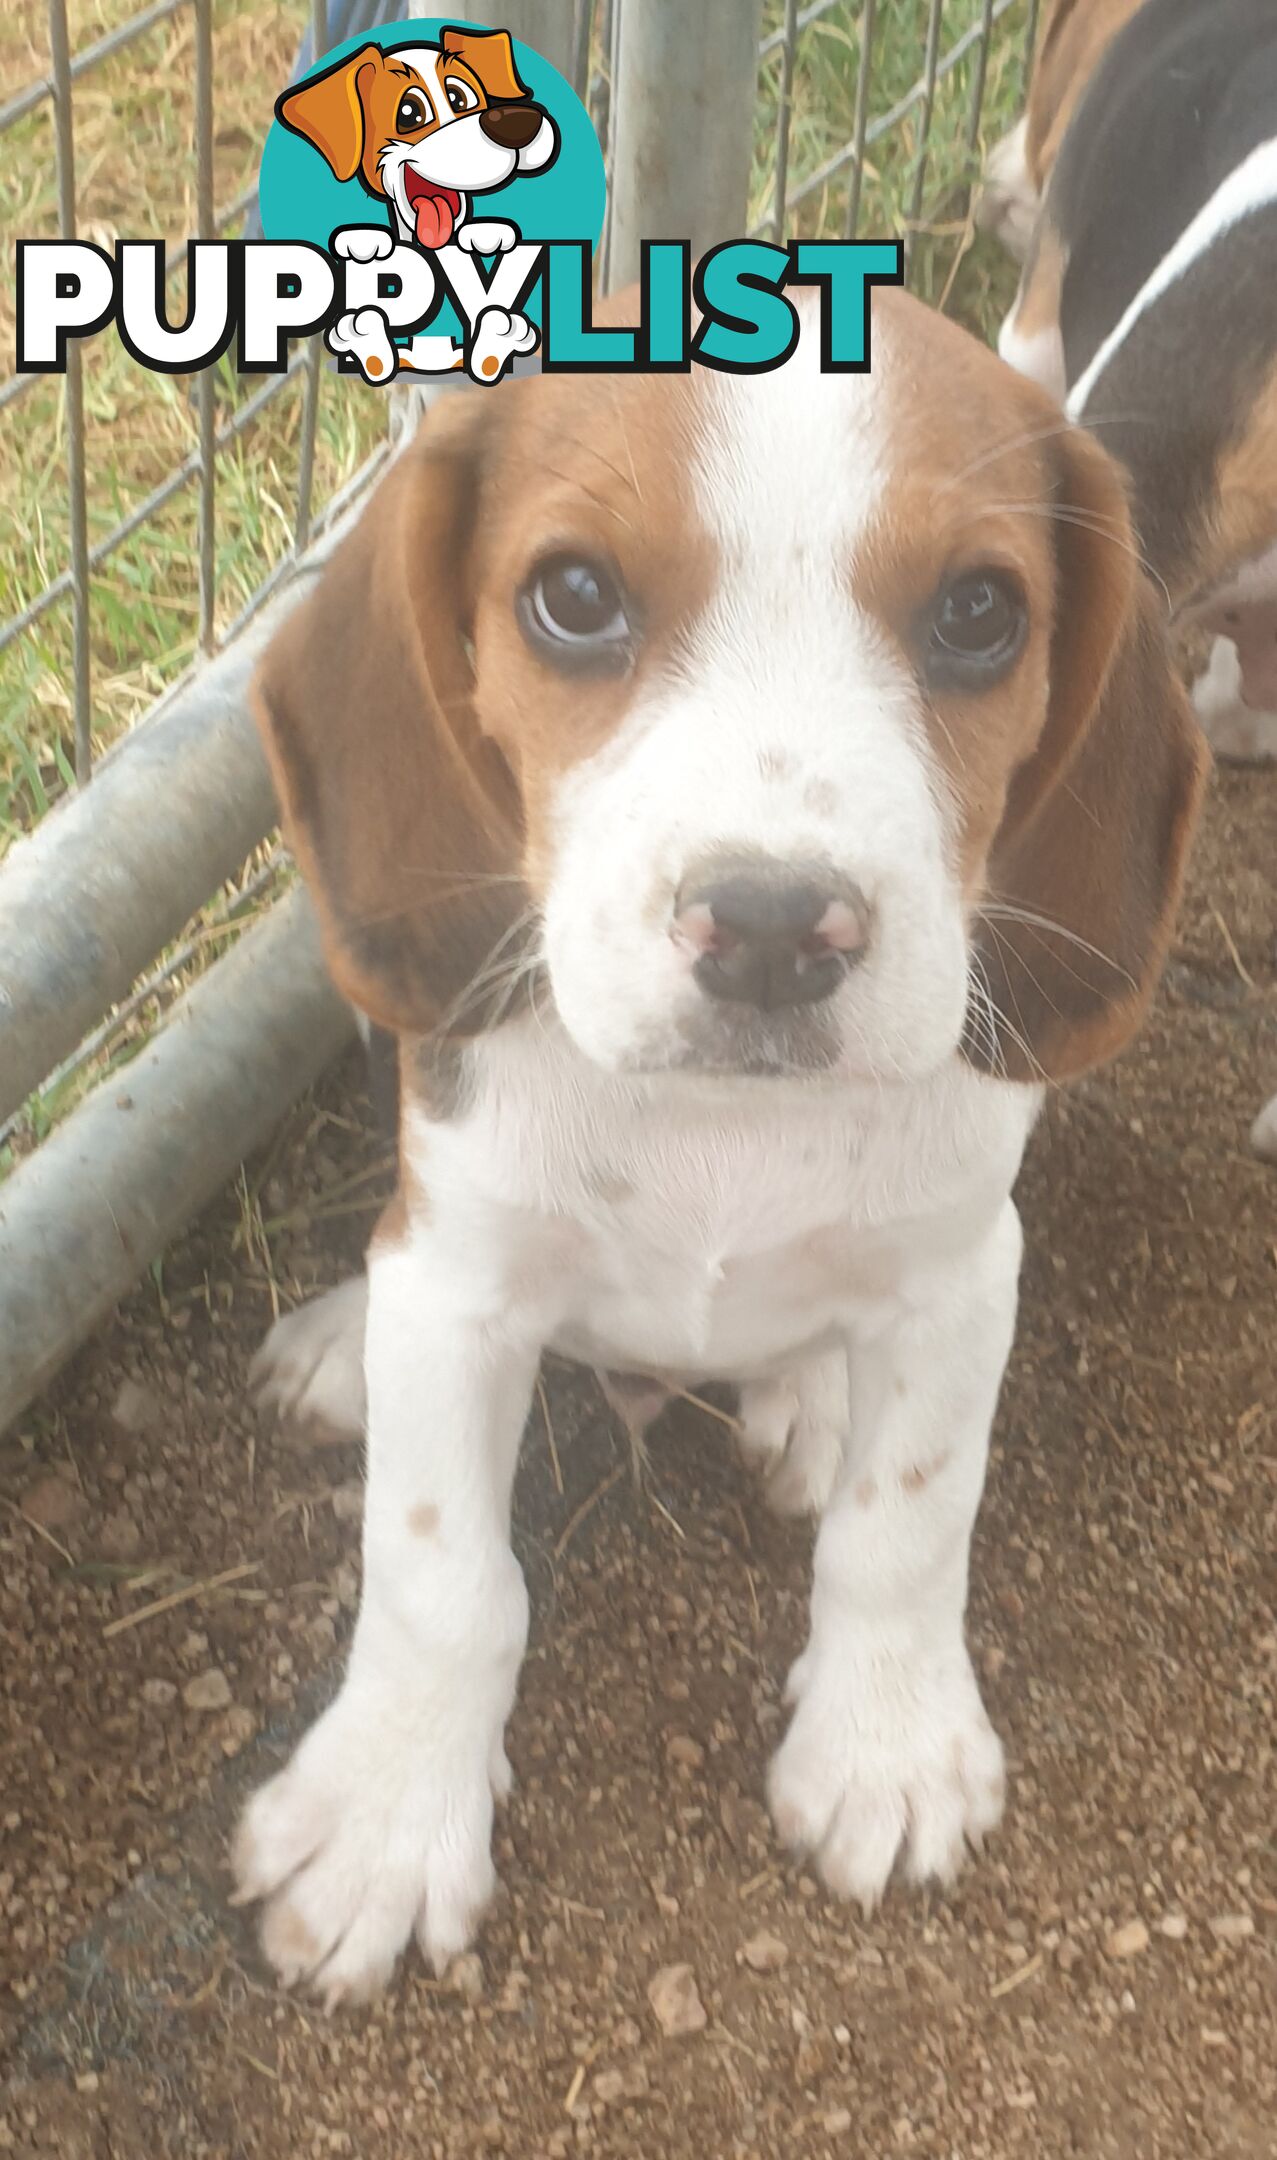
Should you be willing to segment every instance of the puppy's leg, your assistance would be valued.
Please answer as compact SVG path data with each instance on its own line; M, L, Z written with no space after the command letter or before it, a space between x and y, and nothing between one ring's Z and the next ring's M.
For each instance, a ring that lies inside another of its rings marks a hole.
M993 235L1016 261L1023 263L1027 257L1040 206L1039 198L1031 180L1027 162L1027 119L1023 119L993 147L988 159L986 179L977 199L975 215L978 228Z
M495 1884L490 1851L493 1801L509 1788L503 1738L526 1638L528 1597L509 1542L510 1487L540 1351L486 1288L477 1291L422 1227L397 1242L379 1240L370 1255L367 1354L369 1424L363 1595L344 1685L282 1773L256 1793L241 1823L234 1858L240 1899L264 1899L263 1949L286 1981L309 1980L330 2003L369 1996L384 1984L413 1931L437 1970L468 1943Z
M813 1354L782 1376L745 1385L740 1391L740 1445L746 1459L764 1472L767 1501L779 1514L798 1515L820 1511L828 1501L842 1464L849 1427L848 1371L845 1347Z
M817 1537L809 1644L790 1676L793 1721L772 1768L770 1796L777 1827L785 1841L815 1853L828 1886L873 1908L903 1848L912 1879L951 1878L961 1861L965 1839L975 1843L998 1824L1003 1804L1003 1752L984 1711L963 1636L969 1541L983 1483L990 1425L1013 1332L1021 1242L1018 1220L1009 1201L983 1246L919 1284L907 1307L879 1333L856 1336L850 1361L852 1443Z
M1191 696L1203 729L1217 757L1225 761L1250 763L1277 761L1277 714L1248 707L1242 696L1242 671L1235 642L1225 635L1215 636L1206 668L1192 684Z
M367 1283L362 1274L281 1317L271 1329L249 1368L249 1385L261 1407L277 1416L281 1423L314 1429L320 1436L342 1442L363 1435L365 1424L364 1340L367 1310Z

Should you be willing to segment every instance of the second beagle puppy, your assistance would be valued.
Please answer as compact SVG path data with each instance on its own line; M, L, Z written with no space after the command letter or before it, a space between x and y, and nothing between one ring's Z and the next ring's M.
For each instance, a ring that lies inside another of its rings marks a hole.
M748 1440L820 1510L808 1644L789 1679L793 1718L769 1777L779 1837L812 1854L831 1889L873 1906L895 1867L945 1881L1000 1819L1004 1765L964 1638L968 1550L1015 1312L1022 1233L1010 1194L1043 1088L1114 1054L1140 1021L1165 951L1203 774L1202 740L1165 657L1156 597L1136 562L1122 478L1108 455L966 333L894 290L876 299L873 373L822 374L813 316L786 364L763 376L540 376L441 404L264 660L257 703L291 834L343 989L401 1044L400 1188L370 1248L367 1299L353 1286L314 1307L298 1373L343 1372L368 1424L363 1596L342 1691L245 1814L234 1855L241 1898L262 1901L264 1948L280 1972L339 2002L379 1988L413 1935L440 1967L470 1939L493 1888L492 1811L512 1778L503 1743L528 1630L528 1597L510 1545L511 1480L543 1348L647 1382L737 1381Z

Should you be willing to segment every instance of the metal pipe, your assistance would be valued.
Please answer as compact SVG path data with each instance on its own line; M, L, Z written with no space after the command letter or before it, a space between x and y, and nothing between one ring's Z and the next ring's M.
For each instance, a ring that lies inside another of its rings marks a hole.
M745 230L752 150L762 0L706 0L692 9L679 0L626 0L620 11L617 73L612 96L613 172L608 278L613 287L625 285L639 275L641 241L648 236L690 238L694 257Z
M353 1016L327 978L310 902L297 888L184 995L163 1029L123 1073L96 1089L0 1187L0 1432L17 1417L169 1242L233 1175L240 1162L267 1140L280 1117L354 1033Z

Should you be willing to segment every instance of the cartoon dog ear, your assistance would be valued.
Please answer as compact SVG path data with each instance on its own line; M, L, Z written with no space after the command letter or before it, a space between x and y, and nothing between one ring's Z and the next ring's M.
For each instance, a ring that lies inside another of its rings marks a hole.
M465 395L442 400L414 446L398 459L306 598L277 631L257 669L252 696L291 844L317 907L329 966L342 992L378 1025L397 1033L465 1036L507 1009L530 916L521 877L523 813L510 767L476 720L468 627L472 604L471 542L478 494L484 399Z
M370 85L386 64L380 48L372 44L285 92L276 103L276 114L282 124L317 148L339 181L346 182L358 173L366 144L365 102Z
M1052 445L1057 572L1048 715L1038 746L1012 780L1005 815L991 851L983 907L977 909L973 940L976 962L965 1055L981 1068L1018 1080L1065 1080L1114 1055L1136 1031L1150 1001L1167 950L1209 761L1202 735L1172 665L1159 600L1140 563L1122 477L1113 459L1080 429L1070 428Z
M530 92L517 73L511 36L504 30L479 32L450 27L442 31L441 43L444 53L460 59L476 74L491 104L504 104L516 99L527 98Z

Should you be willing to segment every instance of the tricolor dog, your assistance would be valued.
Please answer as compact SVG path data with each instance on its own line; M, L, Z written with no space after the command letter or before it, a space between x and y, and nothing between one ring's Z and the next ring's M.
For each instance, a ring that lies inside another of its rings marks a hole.
M1265 0L1058 0L1046 19L1016 181L1013 138L999 155L992 201L1041 196L1017 300L998 341L1004 357L1066 401L1069 416L1094 429L1131 474L1137 537L1169 600L1173 633L1201 720L1218 754L1245 760L1277 759L1277 7ZM1254 1127L1255 1147L1277 1156L1277 1101Z
M334 251L362 261L389 257L396 239L432 253L453 246L475 256L502 255L518 243L519 229L508 221L473 216L475 198L506 186L517 175L545 172L557 155L560 139L553 119L531 96L519 76L509 33L445 28L438 44L412 44L384 50L373 43L285 93L275 107L281 123L316 147L339 181L358 180L365 193L391 210L395 233L369 225L334 234ZM372 304L341 317L328 334L330 350L350 353L373 382L410 363L394 346L384 314ZM517 309L484 309L474 327L470 369L480 381L498 378L512 355L534 350L535 327Z
M263 1353L263 1381L284 1410L367 1427L363 1597L341 1692L243 1817L234 1854L240 1898L261 1901L266 1955L333 2003L378 1989L413 1936L438 1967L469 1942L493 1888L492 1811L511 1783L504 1739L528 1629L528 1597L509 1542L512 1473L545 1348L621 1377L638 1422L671 1384L735 1381L746 1443L785 1504L819 1513L808 1643L789 1679L793 1717L768 1782L779 1839L812 1855L830 1888L872 1907L894 1871L945 1882L1001 1817L1004 1764L964 1639L969 1544L1015 1315L1022 1235L1010 1193L1044 1088L1113 1055L1139 1023L1164 954L1203 775L1202 739L1164 653L1157 594L1138 565L1120 469L1093 440L959 328L893 290L877 296L872 373L824 374L810 306L793 357L763 375L542 375L442 401L264 660L255 697L292 841L317 903L336 981L400 1045L400 1186L371 1243L367 1277L281 1323Z

